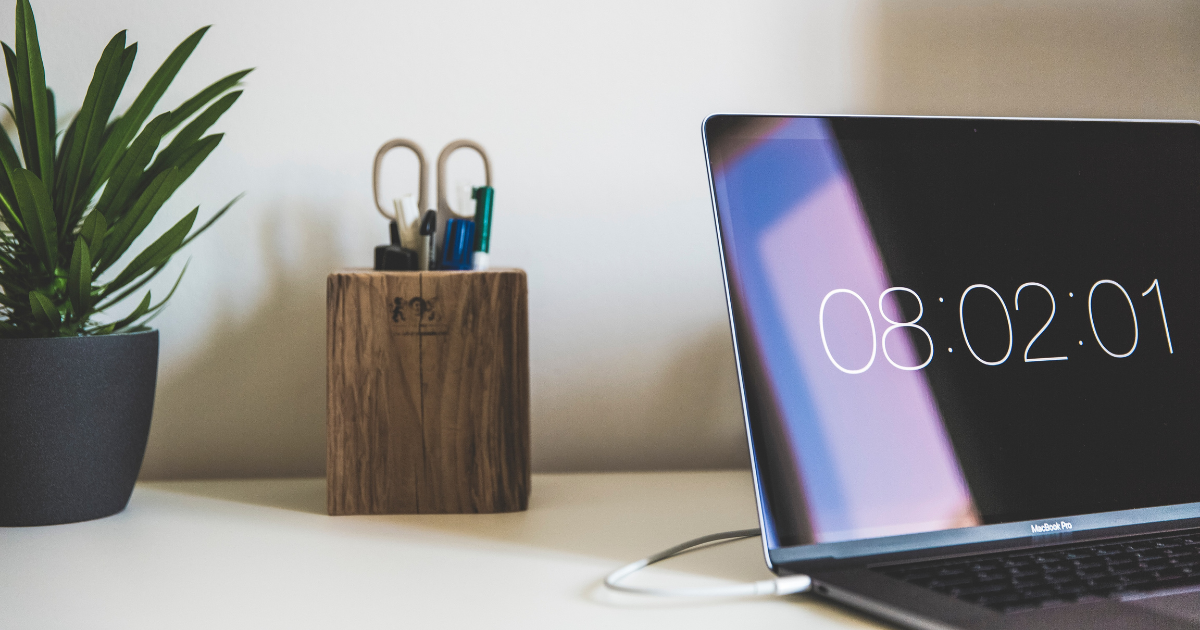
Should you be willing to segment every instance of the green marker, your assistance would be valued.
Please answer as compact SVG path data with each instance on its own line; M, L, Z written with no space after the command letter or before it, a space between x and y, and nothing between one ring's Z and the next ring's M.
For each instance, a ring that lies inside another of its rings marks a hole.
M476 239L472 268L478 271L485 271L489 269L489 258L490 234L494 189L490 186L472 188L472 198L477 202L474 216Z

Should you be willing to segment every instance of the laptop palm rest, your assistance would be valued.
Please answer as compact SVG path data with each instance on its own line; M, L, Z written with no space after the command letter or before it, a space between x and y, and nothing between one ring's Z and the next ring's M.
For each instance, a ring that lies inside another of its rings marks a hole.
M1156 613L1190 621L1200 623L1200 584L1188 587L1136 594L1123 598L1123 602L1150 610Z

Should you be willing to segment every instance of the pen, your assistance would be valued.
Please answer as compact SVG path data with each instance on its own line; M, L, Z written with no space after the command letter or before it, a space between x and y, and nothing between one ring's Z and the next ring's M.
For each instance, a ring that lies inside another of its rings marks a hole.
M490 264L489 256L490 238L490 232L494 194L494 189L490 186L485 186L473 188L472 197L476 201L475 218L475 228L476 234L473 261L473 270L488 271Z
M437 212L434 210L428 210L421 222L419 232L421 237L420 270L426 271L436 268L435 259L434 236L437 223Z
M440 259L441 261L440 268L446 270L472 270L473 248L475 241L475 222L468 219L449 219L446 223L446 231Z

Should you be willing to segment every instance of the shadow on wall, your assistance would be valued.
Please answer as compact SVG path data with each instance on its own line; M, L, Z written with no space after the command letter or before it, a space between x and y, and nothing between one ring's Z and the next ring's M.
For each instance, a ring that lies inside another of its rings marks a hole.
M648 375L631 374L629 360L616 365L589 364L589 370L575 376L575 383L562 383L534 398L533 439L534 470L548 472L602 470L683 470L745 468L750 465L728 326L722 322L674 345L677 349L661 366ZM549 445L567 443L594 445L588 449L553 448Z
M729 326L720 321L683 345L661 373L658 389L648 412L648 418L662 419L647 437L658 453L654 460L644 463L630 462L629 469L657 469L661 470L747 468L750 464Z
M966 3L951 0L889 1L880 4L878 19L878 74L871 106L873 113L899 114L1191 119L1200 115L1200 4L1193 1L1091 2L1066 0L1030 2L990 1Z
M333 236L336 230L315 211L289 207L286 214L297 230L302 253L294 264L285 261L278 242L267 229L262 234L264 289L256 311L235 320L226 308L206 337L206 343L159 384L150 438L141 477L147 479L318 476L325 475L325 277L338 263ZM267 214L284 217L284 209L277 208Z
M750 468L750 453L746 441L742 410L742 396L738 390L737 369L733 361L733 348L728 325L723 322L714 325L682 345L661 373L658 386L646 418L660 420L649 425L652 429L644 438L657 451L653 461L627 463L629 469L681 470L703 468Z
M325 278L340 265L331 225L316 210L287 209L302 254L295 263L286 261L278 240L266 229L262 235L264 289L254 312L238 317L225 308L205 337L205 344L160 378L150 439L142 472L142 479L179 479L323 476L325 464ZM535 471L715 469L749 466L728 327L722 321L672 344L657 368L630 375L628 357L618 366L589 362L583 375L569 381L545 382L533 381L532 445ZM592 445L581 449L564 448L564 444Z

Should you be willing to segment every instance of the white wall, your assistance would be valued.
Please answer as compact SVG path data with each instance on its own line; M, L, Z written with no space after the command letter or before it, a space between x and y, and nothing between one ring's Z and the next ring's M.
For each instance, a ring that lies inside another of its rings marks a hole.
M875 61L870 86L864 88L870 108L881 113L908 114L1194 119L1200 117L1200 2L1185 0L882 0L870 14L876 25Z
M525 268L530 280L534 466L537 470L727 467L746 463L699 131L704 116L716 111L1162 117L1196 117L1200 109L1200 9L1191 1L945 0L606 2L408 2L35 0L49 79L64 105L80 101L96 59L109 36L124 27L141 47L131 86L140 86L171 48L199 25L215 24L164 103L170 106L227 72L255 65L243 98L219 125L228 138L166 210L175 217L199 203L209 212L243 190L248 194L234 212L191 248L192 264L172 307L156 322L163 334L160 392L143 475L153 477L322 474L324 462L324 275L337 268L369 265L371 248L386 238L370 198L370 168L375 149L390 137L405 136L424 144L431 160L447 141L464 136L484 143L493 158L497 197L493 252L495 264ZM411 189L412 165L398 156L387 161L387 198ZM451 161L451 184L478 181L480 167L465 153ZM12 13L4 11L0 36L11 43Z
M171 307L156 322L163 334L158 404L143 474L147 477L322 474L324 463L324 275L337 268L366 265L387 231L370 200L370 167L377 146L395 135L418 140L433 160L443 144L460 136L478 140L491 152L497 196L492 252L495 265L522 267L529 272L534 464L538 470L741 466L745 455L700 136L701 120L715 111L844 111L855 102L864 59L856 42L857 4L837 2L415 2L215 1L188 3L127 0L34 1L50 83L64 105L80 102L99 52L112 34L126 27L140 54L129 85L139 87L169 50L200 24L215 24L163 103L167 108L227 72L254 65L244 96L220 124L228 138L165 211L176 217L197 204L210 213L238 192L248 193L233 213L190 249L191 267ZM387 161L390 197L412 189L413 166L399 156ZM478 182L479 166L466 152L452 159L451 184ZM7 10L0 33L11 42L12 16Z

